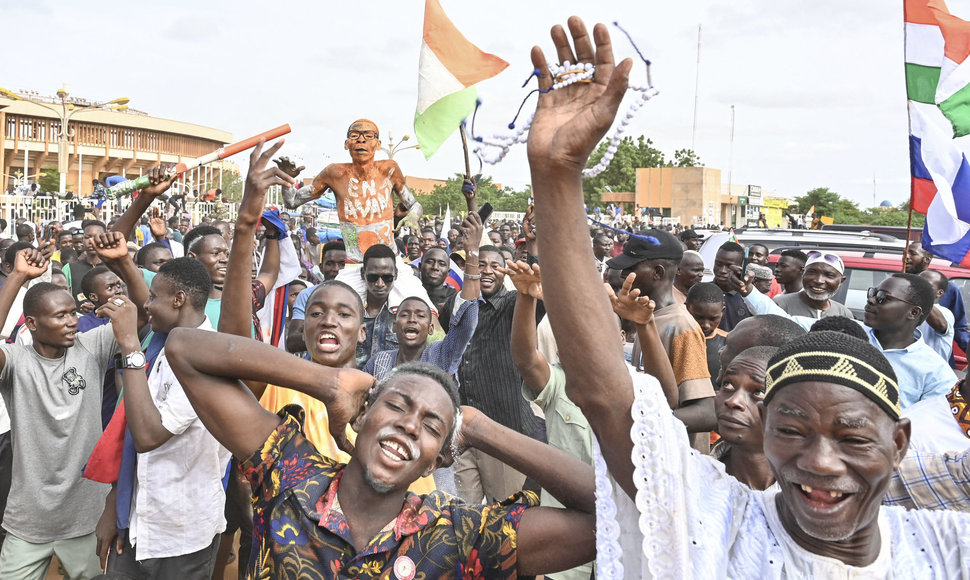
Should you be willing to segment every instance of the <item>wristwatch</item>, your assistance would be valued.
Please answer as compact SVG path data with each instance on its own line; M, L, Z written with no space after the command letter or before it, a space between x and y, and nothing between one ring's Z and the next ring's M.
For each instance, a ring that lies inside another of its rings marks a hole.
M136 351L126 355L117 355L116 360L116 367L122 369L143 369L146 364L146 359L145 354L141 351Z

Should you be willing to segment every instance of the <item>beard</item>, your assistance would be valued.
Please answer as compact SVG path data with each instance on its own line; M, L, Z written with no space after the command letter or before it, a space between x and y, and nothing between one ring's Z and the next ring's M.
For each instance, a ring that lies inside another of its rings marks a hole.
M369 468L364 468L364 478L367 484L376 492L380 494L384 494L388 493L394 489L393 485L381 482L374 477Z
M814 301L818 301L820 302L829 300L835 294L832 292L828 292L816 293L806 288L804 290L807 296Z

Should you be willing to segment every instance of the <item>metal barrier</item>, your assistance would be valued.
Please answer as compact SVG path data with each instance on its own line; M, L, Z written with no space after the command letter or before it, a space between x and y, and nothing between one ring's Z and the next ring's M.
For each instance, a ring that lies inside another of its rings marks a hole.
M47 196L0 195L0 215L9 223L7 234L12 234L14 221L21 218L36 224L41 224L55 220L62 221L73 221L72 208L79 202L92 209L97 203L89 198L73 199L63 199ZM213 211L215 205L210 202L186 202L186 213L191 216L193 225L201 223L202 218ZM101 209L101 218L106 221L116 214L124 213L132 201L128 198L105 201ZM172 205L157 199L151 207L159 207L167 216L172 211ZM229 213L229 220L235 220L238 208L236 203L225 203Z

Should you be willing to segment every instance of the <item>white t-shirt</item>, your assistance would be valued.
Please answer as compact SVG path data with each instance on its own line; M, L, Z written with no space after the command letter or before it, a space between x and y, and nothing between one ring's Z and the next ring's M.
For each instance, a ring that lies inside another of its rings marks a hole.
M959 452L970 448L970 438L964 435L952 412L946 396L936 395L920 401L903 410L903 416L909 418L911 422L911 430L910 451L922 454L940 454L950 452Z
M224 515L225 493L222 483L231 453L219 444L199 419L167 361L164 347L156 359L148 379L150 393L161 415L162 424L173 436L158 448L137 455L137 476L129 534L131 544L136 547L136 560L179 556L199 551L211 544L215 536L227 528ZM214 331L207 317L198 329Z

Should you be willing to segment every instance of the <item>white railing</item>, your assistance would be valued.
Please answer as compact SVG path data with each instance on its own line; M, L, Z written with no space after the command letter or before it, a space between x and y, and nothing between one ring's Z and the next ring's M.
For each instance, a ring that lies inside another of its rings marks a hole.
M19 217L36 224L43 224L54 220L63 221L73 221L72 208L79 202L91 209L97 204L89 198L75 199L63 199L45 196L0 195L0 216L8 222L8 230L4 233L13 234L13 225ZM119 214L128 208L131 202L130 197L121 199L105 201L101 209L100 216L103 221L109 221L114 214ZM210 202L186 202L186 213L191 216L193 225L201 223L202 218L212 212L214 204ZM172 206L158 200L153 205L162 209L166 215L171 215ZM234 220L237 213L237 203L226 203L229 213L229 219Z

